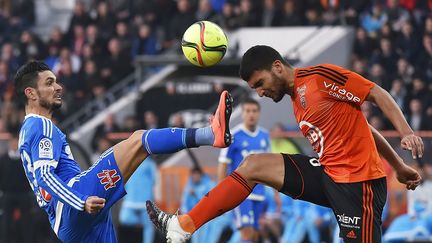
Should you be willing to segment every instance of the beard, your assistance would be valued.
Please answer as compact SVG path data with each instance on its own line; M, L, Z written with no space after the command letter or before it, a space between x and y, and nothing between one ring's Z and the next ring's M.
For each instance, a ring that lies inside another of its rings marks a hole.
M272 78L275 88L276 92L277 92L275 97L272 98L275 103L277 103L281 101L285 95L284 85L284 81L276 76L274 73L271 73Z
M44 108L48 110L53 111L58 109L62 106L62 102L58 103L54 102L51 103L45 99L40 99L39 101L39 105ZM41 93L38 93L39 97L41 97L40 94Z

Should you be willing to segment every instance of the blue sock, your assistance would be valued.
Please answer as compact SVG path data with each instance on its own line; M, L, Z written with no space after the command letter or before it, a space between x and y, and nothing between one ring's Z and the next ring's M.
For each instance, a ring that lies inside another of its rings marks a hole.
M202 145L212 145L214 140L214 136L210 126L203 128L172 128L154 129L148 130L143 134L142 139L142 143L146 151L150 154L158 154L173 153L185 148L189 148L198 147Z

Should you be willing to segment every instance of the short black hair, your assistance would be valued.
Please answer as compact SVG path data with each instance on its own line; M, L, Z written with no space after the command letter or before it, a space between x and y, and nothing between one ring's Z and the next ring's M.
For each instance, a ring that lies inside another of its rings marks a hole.
M259 102L256 100L252 98L247 98L241 102L242 109L244 105L247 104L252 104L257 106L259 111L261 107L260 106Z
M25 95L24 90L28 87L37 88L38 73L45 71L50 70L47 64L41 61L30 61L25 64L19 68L14 78L14 88L18 101L26 105L29 103Z
M290 64L282 57L280 53L273 48L269 46L263 45L256 45L247 50L244 54L241 61L239 73L240 76L243 80L248 81L254 72L260 70L270 70L273 63L277 60L281 61L285 65L290 66Z

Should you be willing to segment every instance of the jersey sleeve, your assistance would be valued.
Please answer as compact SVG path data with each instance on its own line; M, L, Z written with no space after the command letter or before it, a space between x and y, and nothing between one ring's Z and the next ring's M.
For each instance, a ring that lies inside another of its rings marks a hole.
M82 194L72 188L65 182L58 177L55 172L62 152L63 143L59 133L55 130L51 121L47 119L36 119L33 125L33 128L35 132L31 144L31 160L33 164L35 175L38 185L50 194L50 195L80 211L84 210L85 201L88 196Z
M321 66L322 73L327 77L322 82L318 81L321 89L327 93L329 98L342 101L356 104L360 105L364 102L370 91L376 84L356 73L344 68L334 65L326 64Z

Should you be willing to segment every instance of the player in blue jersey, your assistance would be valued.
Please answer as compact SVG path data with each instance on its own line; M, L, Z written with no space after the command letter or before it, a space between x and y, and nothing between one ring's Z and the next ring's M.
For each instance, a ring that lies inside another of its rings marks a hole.
M241 106L242 110L242 123L232 131L233 137L233 142L229 147L222 150L219 157L218 178L220 180L234 172L247 155L257 153L270 152L270 144L269 133L262 128L258 126L260 111L260 105L255 99L248 99L243 101ZM263 214L265 206L265 189L263 184L257 184L247 199L234 209L234 214L236 221L236 225L240 230L240 234L241 242L252 242L258 240L259 220L260 216Z
M232 143L228 125L231 113L232 99L227 91L222 92L219 104L210 126L198 129L174 128L143 130L136 131L128 138L104 152L96 162L87 171L81 171L72 154L65 135L51 120L53 111L61 106L63 91L58 79L44 62L32 61L19 68L14 79L14 84L17 98L24 103L26 116L23 122L19 137L19 150L26 175L40 207L46 211L51 225L58 238L64 242L116 242L115 232L110 213L111 206L127 193L123 187L133 173L149 154L172 153L187 147L197 147L203 145L211 145L217 147L225 147Z

